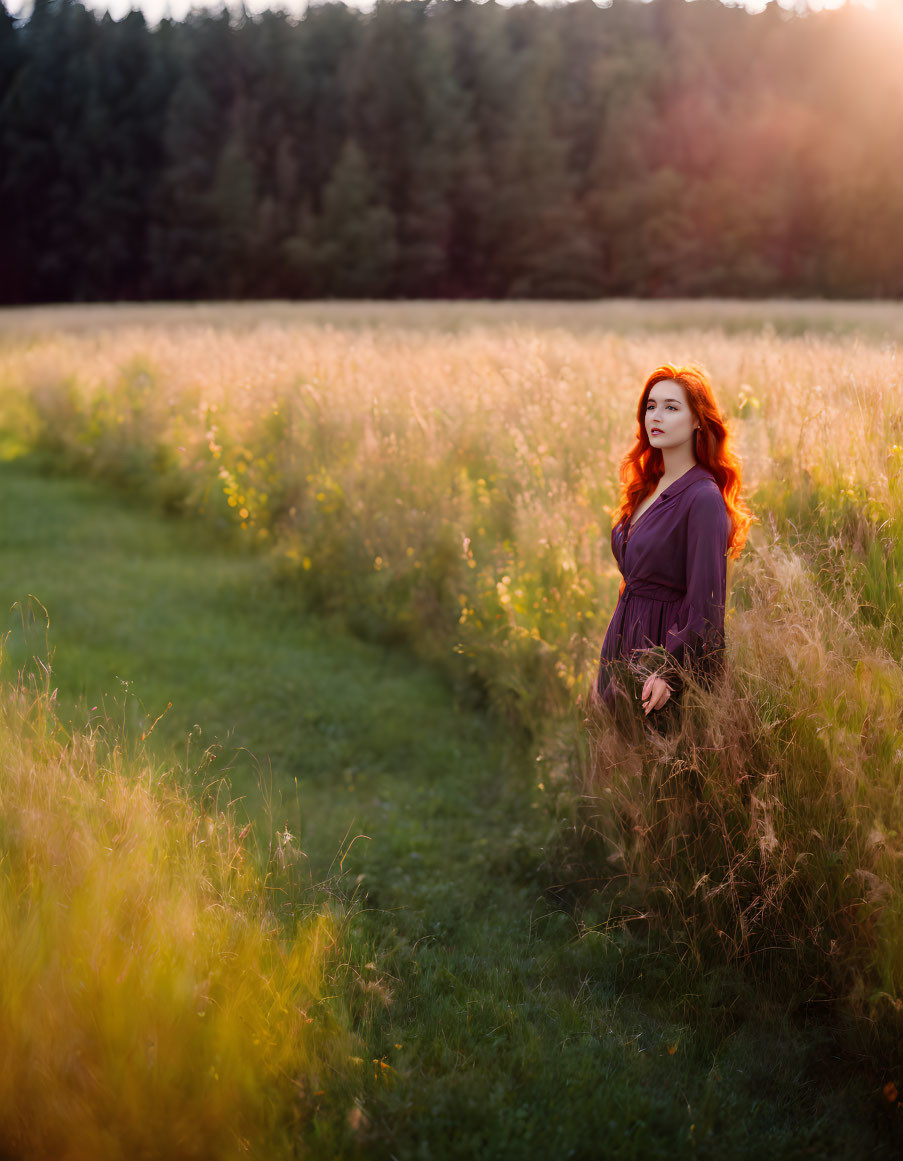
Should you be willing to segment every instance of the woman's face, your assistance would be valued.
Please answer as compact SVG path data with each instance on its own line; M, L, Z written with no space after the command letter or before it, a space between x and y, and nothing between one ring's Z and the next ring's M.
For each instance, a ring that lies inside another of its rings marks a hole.
M647 397L644 421L648 440L653 447L672 449L695 439L696 419L687 401L683 385L673 380L662 380L653 385Z

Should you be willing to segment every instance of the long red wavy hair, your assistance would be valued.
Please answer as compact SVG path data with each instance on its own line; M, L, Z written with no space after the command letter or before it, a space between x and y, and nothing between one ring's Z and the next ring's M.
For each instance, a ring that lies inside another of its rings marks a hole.
M676 365L665 363L652 372L645 383L637 408L638 440L623 459L620 466L621 498L619 506L611 515L616 526L626 516L632 516L636 507L654 488L664 473L663 452L650 444L644 423L649 390L661 380L674 380L683 386L689 405L699 425L695 438L696 460L711 471L722 493L731 521L727 556L729 561L737 560L745 543L749 527L756 519L741 497L741 461L732 448L732 439L714 397L707 373L699 364Z

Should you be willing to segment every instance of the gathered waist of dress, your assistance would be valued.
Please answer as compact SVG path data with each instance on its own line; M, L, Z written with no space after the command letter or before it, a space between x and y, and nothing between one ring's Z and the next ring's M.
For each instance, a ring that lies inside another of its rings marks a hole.
M685 591L671 586L643 580L631 580L625 584L620 596L621 601L627 600L632 596L647 597L666 602L675 602L679 600L685 595Z

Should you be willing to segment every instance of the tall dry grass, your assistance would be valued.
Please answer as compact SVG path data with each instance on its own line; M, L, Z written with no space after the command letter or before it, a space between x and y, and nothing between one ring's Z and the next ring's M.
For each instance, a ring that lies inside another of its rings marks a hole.
M899 658L867 647L857 629L855 599L826 603L799 555L773 542L748 554L729 624L732 645L724 679L709 688L690 681L686 706L670 734L647 729L638 710L635 731L616 730L605 713L590 709L587 724L590 743L582 765L581 837L608 866L612 875L603 892L611 904L611 920L653 931L704 972L724 963L741 964L773 994L795 994L802 1000L837 1001L847 1013L873 1022L885 1047L900 1035L903 986L903 835L899 786L903 760L903 667Z
M777 299L733 299L700 297L689 299L608 298L594 301L514 300L330 300L308 301L275 300L153 303L125 302L104 305L56 304L49 306L4 308L0 314L0 336L20 337L66 331L72 333L140 326L166 328L198 325L228 332L274 324L290 328L327 325L344 330L358 328L415 329L456 333L477 326L514 326L527 330L561 328L577 333L596 332L647 334L656 331L671 332L691 328L737 335L759 331L772 335L795 336L807 333L862 334L877 340L903 338L903 307L897 300Z
M713 329L638 336L478 324L456 334L391 327L340 330L331 325L291 328L262 322L233 331L212 326L116 327L11 340L0 355L0 424L6 456L38 445L61 467L80 468L143 490L173 510L192 512L261 549L319 608L345 612L359 631L413 644L421 653L458 668L513 724L537 722L565 710L594 664L618 585L608 539L619 457L632 438L638 385L661 359L699 359L708 366L744 459L747 490L768 496L763 515L790 532L795 521L821 519L821 543L845 549L853 523L886 622L903 623L900 590L893 580L893 543L899 543L903 424L894 347L812 335L782 341L772 334L732 337Z
M239 828L231 807L207 813L146 758L133 760L110 730L97 726L68 735L55 716L48 665L0 688L0 931L0 1139L4 1156L87 1161L102 1157L217 1158L298 1156L299 1136L325 1101L346 1099L359 1046L335 992L345 950L346 911L339 905L306 905L282 870L293 853L289 835L280 836L267 868L254 857L251 827ZM284 897L292 898L292 917L277 913Z
M36 448L60 468L86 470L139 490L171 509L198 516L253 547L316 608L340 612L363 634L409 643L487 701L535 749L544 789L582 794L573 837L584 827L605 836L611 872L629 879L637 903L701 969L720 956L806 993L845 997L862 1012L903 1002L896 844L903 822L897 787L903 741L896 709L903 633L903 411L896 341L868 342L862 336L742 330L761 306L710 312L710 325L666 330L680 315L658 310L645 333L639 311L623 333L593 327L591 312L567 330L559 318L532 326L464 311L450 333L421 318L365 321L274 322L261 312L161 327L115 324L8 337L0 355L0 417L5 455ZM638 392L650 370L665 360L704 363L743 459L746 493L760 521L730 575L729 680L720 693L690 692L685 736L650 759L645 738L631 750L603 719L594 723L593 757L582 754L583 700L616 598L618 576L608 546L619 459L635 435ZM841 313L830 324L893 323L899 308L882 306L876 315ZM824 313L823 304L780 315L790 329Z

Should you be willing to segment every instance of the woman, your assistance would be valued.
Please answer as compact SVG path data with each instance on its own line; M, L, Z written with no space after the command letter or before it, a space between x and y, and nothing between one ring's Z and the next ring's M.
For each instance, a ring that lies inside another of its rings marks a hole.
M613 514L612 551L623 577L618 602L605 636L592 694L619 717L640 700L645 720L669 704L679 705L683 689L682 671L689 670L706 681L723 665L727 558L738 558L753 516L740 498L740 466L704 370L697 365L677 366L666 363L648 377L638 407L639 437L621 464L622 497L620 506Z

